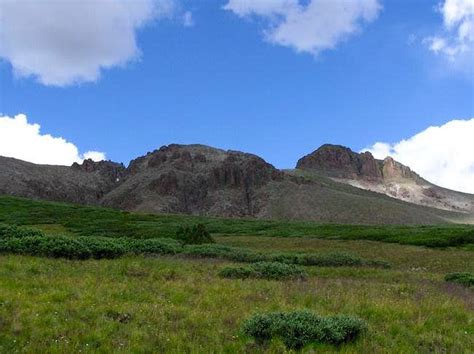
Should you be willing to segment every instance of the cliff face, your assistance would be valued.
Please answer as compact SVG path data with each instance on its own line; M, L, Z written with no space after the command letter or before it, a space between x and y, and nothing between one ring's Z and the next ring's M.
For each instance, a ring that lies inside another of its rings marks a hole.
M388 157L382 161L375 159L370 152L357 153L346 147L335 145L325 144L310 154L305 156L298 161L296 167L296 169L321 171L331 177L347 179L359 179L376 182L381 182L385 180L398 179L410 179L417 180L421 178L415 173L411 171L409 167L403 165Z

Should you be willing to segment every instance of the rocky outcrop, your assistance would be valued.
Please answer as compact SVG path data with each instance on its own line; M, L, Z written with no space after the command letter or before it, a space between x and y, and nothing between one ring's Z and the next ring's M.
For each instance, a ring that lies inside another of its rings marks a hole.
M354 152L349 148L338 145L334 145L326 144L310 154L303 157L297 163L296 168L304 170L316 170L321 171L332 177L339 178L363 178L371 180L382 180L382 173L380 161L376 161L370 152L359 154Z
M474 212L474 197L466 194L448 190L434 185L423 179L409 168L390 157L380 160L375 159L370 152L358 153L354 152L348 148L341 146L327 144L299 160L296 167L301 170L308 171L332 178L337 181L352 185L352 186L384 194L397 199L416 204L440 209L470 213Z
M258 156L234 151L226 151L201 145L182 145L172 144L161 148L131 162L129 168L129 178L102 201L105 205L116 206L129 210L152 210L156 212L171 212L207 214L233 216L255 216L260 212L264 201L264 195L262 188L272 181L283 179L283 174ZM123 198L124 194L133 198Z
M358 179L375 182L381 182L385 180L402 179L410 179L417 180L421 178L415 173L411 171L409 167L403 165L389 157L383 160L376 160L370 152L357 153L344 146L325 144L310 154L305 156L298 161L296 167L298 169L319 171L331 177L345 179Z

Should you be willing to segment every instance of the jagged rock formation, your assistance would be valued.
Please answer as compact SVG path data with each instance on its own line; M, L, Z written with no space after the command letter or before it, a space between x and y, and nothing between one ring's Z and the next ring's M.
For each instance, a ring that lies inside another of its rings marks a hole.
M412 203L441 209L471 213L474 213L474 196L445 189L434 185L423 179L409 168L389 157L382 160L375 159L370 152L357 153L348 148L342 146L326 144L298 161L296 168L301 170L310 171L332 178L337 181L349 184L356 187L381 193Z
M400 181L409 181L418 187L423 180L406 167L390 159L383 161L376 160L369 153L357 154L344 147L327 145L298 161L298 169L290 172L278 170L256 155L234 151L226 151L202 145L177 145L173 144L156 150L134 160L127 167L110 161L95 162L88 160L70 167L60 166L37 165L14 159L0 157L0 194L4 194L76 203L108 206L125 210L158 213L179 213L233 217L245 217L313 220L322 222L355 223L433 224L458 220L462 214L415 205L363 189L372 189L398 198L412 201L412 190L405 199ZM446 203L445 190L430 184L429 188L423 187L423 200L437 200ZM393 186L399 189L392 195Z
M225 151L200 145L168 145L130 162L129 175L126 181L105 197L103 201L104 205L117 206L124 209L160 212L185 213L194 213L229 216L255 216L261 212L263 193L262 188L270 182L283 179L283 174L262 159L254 155L231 151Z

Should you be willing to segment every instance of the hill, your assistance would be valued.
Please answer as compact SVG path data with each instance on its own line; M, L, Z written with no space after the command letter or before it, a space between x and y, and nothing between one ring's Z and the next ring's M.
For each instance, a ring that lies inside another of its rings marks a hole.
M326 144L297 161L296 169L322 176L360 188L385 194L391 197L412 203L441 209L474 214L474 195L454 191L437 186L427 181L407 167L389 157L382 160L375 159L370 152L357 153L343 146Z
M352 186L343 177L354 176L352 160L341 161L337 167L349 173L337 176L320 166L299 162L297 171L280 171L256 155L233 151L226 151L202 145L179 145L173 144L156 150L134 160L127 167L110 161L94 162L88 159L81 165L75 163L72 167L37 165L14 159L0 157L0 194L112 207L124 210L157 213L178 213L204 216L251 217L262 219L307 220L322 222L360 224L437 224L451 222L468 222L472 213L465 208L435 208L439 203L426 203L420 206L409 200L402 200ZM331 164L331 154L318 161ZM366 179L351 179L351 181L361 181ZM473 196L465 195L466 200ZM362 167L363 171L372 170Z

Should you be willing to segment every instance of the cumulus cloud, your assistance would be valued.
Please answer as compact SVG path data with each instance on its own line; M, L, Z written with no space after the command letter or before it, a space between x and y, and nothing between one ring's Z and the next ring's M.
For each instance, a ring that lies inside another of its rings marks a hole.
M229 0L224 9L231 11L241 17L250 17L255 16L264 19L267 24L263 38L272 43L293 48L298 52L307 52L315 55L324 50L334 48L338 43L352 35L361 31L362 24L374 21L382 9L378 0L311 0L307 1L293 0Z
M100 77L101 70L123 65L139 57L140 53L136 40L136 30L154 19L172 15L175 0L135 0L131 1L113 0L73 0L37 1L0 0L0 57L11 64L16 76L23 77L33 76L46 85L63 86L83 82L95 81Z
M90 158L96 161L105 160L106 157L104 153L96 151L90 151L80 154L78 148L72 143L67 141L61 137L54 137L50 135L41 133L39 124L32 124L27 121L27 116L23 114L19 114L13 117L5 116L0 115L0 156L11 157L35 163L57 165L70 165L74 162L81 162L85 159Z
M433 126L409 138L393 144L389 143L379 142L363 150L372 152L375 157L381 159L391 156L396 160L408 166L429 181L443 187L474 194L474 118L467 120L453 120L441 126Z
M438 5L438 10L443 18L443 29L441 33L437 35L425 38L424 42L430 50L437 54L442 54L452 61L469 57L468 59L472 60L474 45L474 0L446 0Z

